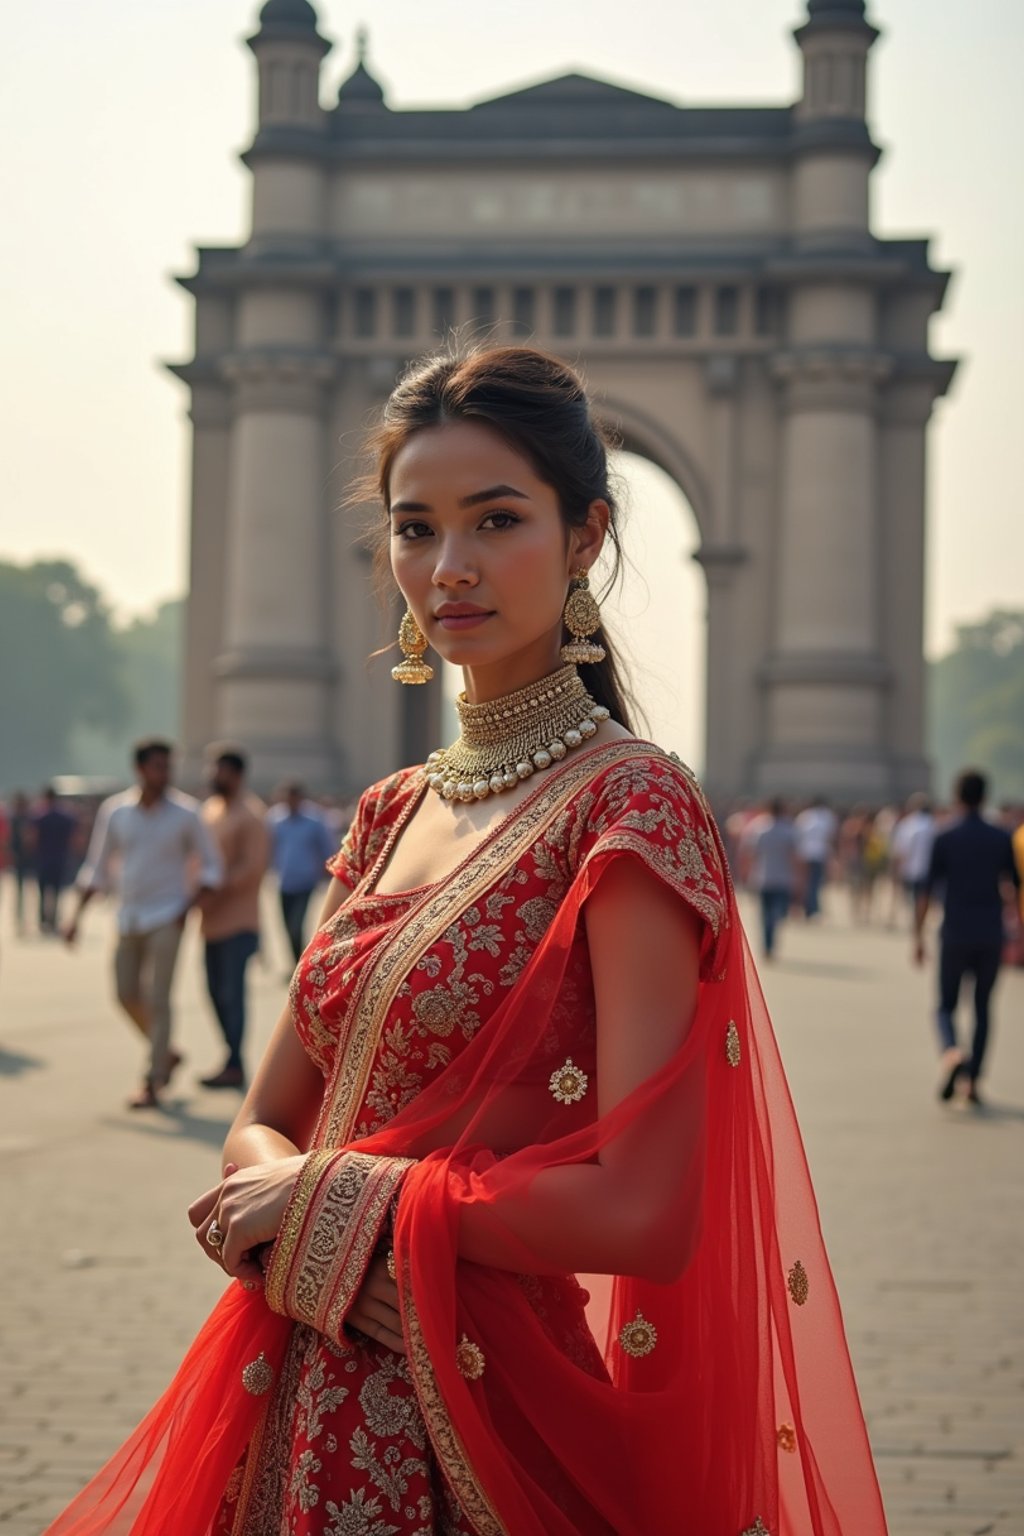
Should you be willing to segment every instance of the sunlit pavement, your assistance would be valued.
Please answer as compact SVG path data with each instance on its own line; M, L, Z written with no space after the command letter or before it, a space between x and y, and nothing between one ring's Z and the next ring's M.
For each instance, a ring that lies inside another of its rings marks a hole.
M913 969L906 932L851 928L840 892L821 926L788 925L764 981L803 1127L894 1536L1018 1536L1024 1529L1024 1286L1020 1280L1024 1165L1024 972L1004 973L997 993L985 1112L939 1106L931 1022L932 972ZM16 939L6 889L0 914L0 1135L4 1304L0 1310L0 1526L11 1536L35 1536L126 1434L158 1394L221 1288L217 1270L199 1254L184 1214L189 1201L216 1179L219 1145L238 1097L194 1087L195 1075L220 1065L221 1053L203 993L198 942L188 936L177 983L178 1043L188 1056L162 1113L131 1113L122 1106L137 1080L139 1048L109 1001L110 913L90 909L78 952L38 937ZM252 1048L261 1048L284 1000L285 947L268 901L268 958L251 966Z

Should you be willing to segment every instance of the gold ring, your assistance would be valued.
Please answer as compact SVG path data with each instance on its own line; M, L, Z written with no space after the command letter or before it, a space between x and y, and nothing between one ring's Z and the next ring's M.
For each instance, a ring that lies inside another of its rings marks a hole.
M388 1275L392 1281L397 1281L397 1277L395 1257L393 1249L389 1249L386 1256L386 1267Z
M220 1249L224 1241L224 1234L215 1220L208 1230L206 1240L209 1246L215 1249Z

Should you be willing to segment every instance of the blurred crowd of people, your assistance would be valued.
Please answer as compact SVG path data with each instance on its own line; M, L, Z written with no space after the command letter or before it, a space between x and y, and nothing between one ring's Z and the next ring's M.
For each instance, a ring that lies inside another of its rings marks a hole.
M198 1081L209 1089L245 1087L246 969L261 949L260 895L266 876L274 880L290 961L298 962L305 944L310 903L349 824L355 804L310 796L299 781L282 784L268 806L248 789L246 752L231 744L214 744L206 754L207 794L201 802L174 789L172 744L154 737L138 744L134 752L135 786L109 796L83 781L55 781L34 800L19 792L0 808L0 866L13 880L15 931L77 940L83 912L95 895L114 896L119 918L113 982L118 1003L143 1039L148 1063L131 1108L154 1108L183 1060L174 1044L171 991L182 934L190 911L198 911L209 1000L226 1049L224 1062ZM989 1028L989 1002L1001 964L1024 966L1024 803L985 810L985 776L969 771L959 777L955 801L937 806L925 792L912 795L903 806L836 808L820 797L803 804L778 799L729 807L720 820L735 883L758 901L763 959L776 958L783 924L794 917L812 924L834 910L832 890L843 890L854 926L875 923L914 934L914 959L923 963L925 922L933 899L945 903L938 967L938 1029L942 1058L941 1097L950 1099L961 1079L974 1102ZM964 979L974 979L974 1037L969 1052L958 1047L954 1018ZM61 903L74 890L74 913L61 925Z
M317 887L326 882L325 862L337 852L354 808L334 799L313 799L298 780L282 784L268 806L248 789L246 752L231 744L216 744L207 751L207 796L200 802L174 788L171 743L154 737L138 743L134 752L135 786L106 796L78 780L62 796L55 785L46 786L35 801L18 792L0 810L0 870L8 870L14 886L14 922L18 936L62 937L69 946L76 944L84 911L95 896L111 896L116 903L118 936L114 959L114 989L120 1007L142 1038L147 1059L141 1085L128 1103L134 1109L154 1108L184 1059L174 1045L171 993L181 940L190 912L198 912L208 994L227 1051L223 1064L198 1080L205 1088L245 1087L246 968L261 950L260 893L268 874L276 884L283 934L293 963L304 949L309 906ZM73 897L73 911L62 924L60 907ZM29 913L31 894L37 894L38 911Z
M788 916L809 922L822 917L824 889L842 892L854 924L913 929L916 904L927 887L935 837L962 819L963 807L954 800L936 803L927 793L913 793L903 805L834 807L821 797L802 802L776 798L760 802L740 802L728 810L721 825L736 885L756 896L761 903L763 951L767 959L774 956L780 922ZM1024 876L1024 803L1006 803L984 813L987 821L1010 835L1018 870ZM1024 966L1024 905L1008 893L1004 916L1005 959Z

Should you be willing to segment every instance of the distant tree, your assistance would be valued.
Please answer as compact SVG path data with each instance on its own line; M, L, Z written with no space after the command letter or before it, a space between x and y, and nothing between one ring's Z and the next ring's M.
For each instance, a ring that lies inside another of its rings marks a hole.
M995 799L1024 799L1024 611L998 610L979 622L958 626L955 647L929 668L930 748L936 765L937 791L946 796L959 768L975 764L991 773Z
M126 626L112 631L127 708L118 730L77 729L72 740L73 771L129 778L131 744L143 735L158 734L177 740L180 726L180 703L181 653L185 602L181 598L163 601L152 616L136 617Z
M34 788L48 776L72 770L69 745L77 728L114 733L124 725L130 708L107 606L101 595L69 560L42 560L26 566L0 561L0 783L7 791L17 787Z

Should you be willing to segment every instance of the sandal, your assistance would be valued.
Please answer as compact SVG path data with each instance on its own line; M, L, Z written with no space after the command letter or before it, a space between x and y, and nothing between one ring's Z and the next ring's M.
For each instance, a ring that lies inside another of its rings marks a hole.
M138 1110L156 1108L160 1108L160 1101L152 1082L146 1081L134 1096L127 1101L127 1107L132 1110Z

